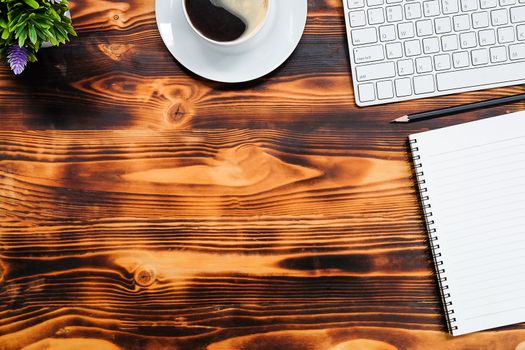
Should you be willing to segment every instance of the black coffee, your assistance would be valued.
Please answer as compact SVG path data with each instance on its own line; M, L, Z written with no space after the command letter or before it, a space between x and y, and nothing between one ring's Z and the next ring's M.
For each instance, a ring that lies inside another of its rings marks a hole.
M213 41L226 42L233 41L250 34L260 27L265 18L268 7L268 0L184 0L188 16L194 27L202 34Z

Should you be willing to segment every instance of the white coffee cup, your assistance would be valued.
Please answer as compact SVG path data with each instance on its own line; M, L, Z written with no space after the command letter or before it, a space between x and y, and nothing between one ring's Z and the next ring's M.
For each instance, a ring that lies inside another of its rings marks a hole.
M192 29L199 37L207 42L212 45L221 48L231 48L240 46L254 39L261 33L264 27L268 24L274 5L274 1L284 1L282 0L267 0L266 12L263 19L258 24L249 34L243 35L236 39L231 41L220 41L214 40L210 38L205 35L195 27L188 13L186 5L186 0L181 0L184 13L187 22ZM244 0L247 1L252 1L250 0Z

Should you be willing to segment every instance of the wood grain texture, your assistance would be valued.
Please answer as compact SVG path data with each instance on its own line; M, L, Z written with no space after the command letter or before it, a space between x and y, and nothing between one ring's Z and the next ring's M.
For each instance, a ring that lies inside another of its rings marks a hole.
M153 0L110 1L77 0L71 10L80 35L70 46L42 51L41 61L19 78L12 78L5 67L0 67L0 350L84 349L103 350L225 349L278 350L525 349L525 327L518 325L456 338L447 335L431 266L428 246L404 142L409 133L521 109L523 103L403 126L386 123L398 114L523 91L522 86L395 104L395 116L391 105L358 109L353 102L340 0L310 0L308 24L302 41L292 58L275 72L255 82L230 86L198 79L175 62L164 47L155 27Z

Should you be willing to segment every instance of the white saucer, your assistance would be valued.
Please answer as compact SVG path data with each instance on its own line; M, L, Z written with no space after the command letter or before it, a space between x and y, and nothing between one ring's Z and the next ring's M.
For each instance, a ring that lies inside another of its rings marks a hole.
M182 6L182 0L156 0L156 15L158 28L165 44L173 56L185 67L196 74L211 80L230 83L250 81L270 73L281 65L293 52L301 39L307 19L307 0L277 0L270 16L272 16L258 35L253 39L230 51L226 49L213 46L193 31L185 17Z

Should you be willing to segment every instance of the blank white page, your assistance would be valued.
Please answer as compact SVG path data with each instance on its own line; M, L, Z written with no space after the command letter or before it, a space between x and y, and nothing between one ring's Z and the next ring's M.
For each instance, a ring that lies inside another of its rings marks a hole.
M449 327L453 336L525 321L525 111L441 129L415 134L409 137L420 184L420 188L431 244L436 247L434 251L438 279L442 279L442 295L449 321Z

